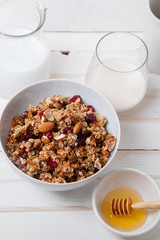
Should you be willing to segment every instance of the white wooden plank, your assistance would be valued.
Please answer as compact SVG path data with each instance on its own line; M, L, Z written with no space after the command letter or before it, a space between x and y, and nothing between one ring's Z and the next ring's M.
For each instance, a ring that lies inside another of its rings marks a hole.
M51 64L52 74L58 74L56 73L63 74L81 74L85 75L85 74L90 63L92 58L93 54L92 52L84 52L86 53L79 51L73 51L68 54L70 55L65 55L60 52L55 51L57 52L52 52Z
M32 240L36 239L40 240L49 239L55 239L62 240L67 239L74 240L76 237L76 240L89 239L98 240L96 239L107 240L105 239L114 240L119 240L126 239L121 237L110 232L98 223L97 219L92 211L82 212L71 212L73 211L65 212L61 212L55 212L33 213L11 213L13 214L5 213L1 213L0 223L0 227L1 233L0 232L1 239L8 240L14 239L19 240L26 240L30 239ZM159 240L160 228L160 224L158 224L153 230L146 234L136 238L136 240ZM135 236L134 238L130 238L130 240L135 240Z
M107 32L103 32L97 33L99 32L91 33L84 33L86 34L79 32L78 33L72 32L49 32L45 31L44 33L48 44L50 49L50 50L57 51L94 51L97 43L98 43L99 39L106 34L107 34ZM137 35L141 35L143 34L139 33L136 32Z
M150 120L145 120L141 121L137 120L138 121L130 121L124 120L120 121L121 131L121 139L119 148L122 149L160 149L160 126L159 121L152 121L152 119L148 119Z
M87 211L92 210L92 205L91 200L94 187L99 180L97 180L87 186L75 190L64 192L53 192L42 190L37 188L32 185L25 182L11 182L0 184L1 189L0 194L0 212L33 212L56 211ZM155 179L155 181L160 188L160 179Z
M110 31L98 32L84 32L86 33L80 32L50 32L44 31L45 37L51 51L74 51L78 52L81 51L94 52L97 44L100 39L101 38ZM143 38L143 32L135 32L133 33L139 36L139 37ZM129 32L131 32L130 29Z
M0 212L33 211L61 211L63 210L68 211L72 210L85 211L91 209L91 198L93 189L96 183L99 182L102 177L111 170L118 169L125 167L136 168L150 175L157 183L160 188L160 175L159 171L160 167L160 151L119 151L114 160L110 164L104 173L95 181L89 184L84 187L79 189L66 192L54 192L46 191L35 186L25 181L16 174L10 167L7 162L0 152Z
M126 30L137 31L144 30L147 8L147 0L125 0L121 1L117 0L86 0L88 1L82 0L83 1L75 0L40 0L48 7L47 14L47 20L45 26L45 30L50 31L86 31L105 31Z

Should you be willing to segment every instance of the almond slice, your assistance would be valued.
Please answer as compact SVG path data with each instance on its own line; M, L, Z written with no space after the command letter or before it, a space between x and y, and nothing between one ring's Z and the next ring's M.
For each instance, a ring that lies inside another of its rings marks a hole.
M53 138L58 141L59 140L61 140L67 136L64 134L62 134Z
M39 147L41 143L40 139L36 139L34 143L33 148L35 148Z
M50 131L54 128L55 124L54 126L54 123L50 122L44 122L38 125L38 130L43 133Z
M74 126L73 131L74 134L78 134L81 129L82 125L82 121L80 121Z
M46 136L42 136L42 138L41 139L44 144L46 144L50 142L50 141Z

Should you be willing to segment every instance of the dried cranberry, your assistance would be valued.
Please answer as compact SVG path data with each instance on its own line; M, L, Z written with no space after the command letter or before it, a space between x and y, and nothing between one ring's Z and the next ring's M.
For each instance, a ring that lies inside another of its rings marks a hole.
M87 122L90 123L94 123L96 120L96 116L93 114L89 114L87 118Z
M87 105L88 112L90 110L94 111L94 107L91 105Z
M86 136L84 135L80 135L82 136L78 136L77 140L78 144L78 146L85 146Z
M43 135L42 133L39 133L38 136L39 140Z
M22 140L29 140L30 138L34 138L35 136L33 134L29 133L22 133L21 136Z
M31 134L33 139L37 139L39 137L33 134Z
M61 108L64 108L64 104L59 101L56 102L59 104L60 104Z
M20 135L22 140L25 140L25 137L26 133L23 133Z
M19 148L22 153L26 152L26 148L25 147L23 148L19 147Z
M51 132L47 132L44 134L51 142L53 140L53 136Z
M39 173L33 175L34 178L39 179L40 175Z
M49 164L50 168L57 168L58 167L58 163L51 158L49 160Z
M79 97L82 102L82 100L80 95L74 95L71 99L70 101L73 102L75 102Z
M44 110L40 112L39 113L40 118L41 120L44 112Z
M63 129L63 134L67 134L69 130L70 132L72 129L72 127L67 127Z

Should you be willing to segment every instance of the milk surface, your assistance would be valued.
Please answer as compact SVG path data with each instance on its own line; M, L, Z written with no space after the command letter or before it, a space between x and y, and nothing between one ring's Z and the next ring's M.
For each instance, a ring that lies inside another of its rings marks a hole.
M6 97L10 97L22 88L34 82L49 78L50 72L50 59L49 52L43 41L42 42L43 38L38 37L36 34L30 37L26 37L21 39L17 38L10 39L6 38L7 39L0 38L0 95ZM27 32L25 29L15 29L13 33L19 35Z
M117 112L127 110L138 104L144 96L146 91L146 83L144 78L140 70L133 71L137 67L132 64L126 61L119 59L108 59L103 61L104 65L100 63L96 65L91 67L88 72L86 78L86 83L90 85L102 93L111 103ZM117 70L115 71L109 69L111 69ZM107 66L108 68L104 67Z

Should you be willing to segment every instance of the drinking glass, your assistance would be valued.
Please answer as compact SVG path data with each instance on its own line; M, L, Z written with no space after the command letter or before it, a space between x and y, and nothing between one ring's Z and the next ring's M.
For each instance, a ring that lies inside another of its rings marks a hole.
M111 103L117 112L125 111L137 105L143 98L146 92L147 86L147 69L146 64L148 56L148 52L147 47L143 40L137 36L131 33L127 32L112 32L102 37L97 44L95 52L87 72L86 77L86 83L96 89L104 95Z

